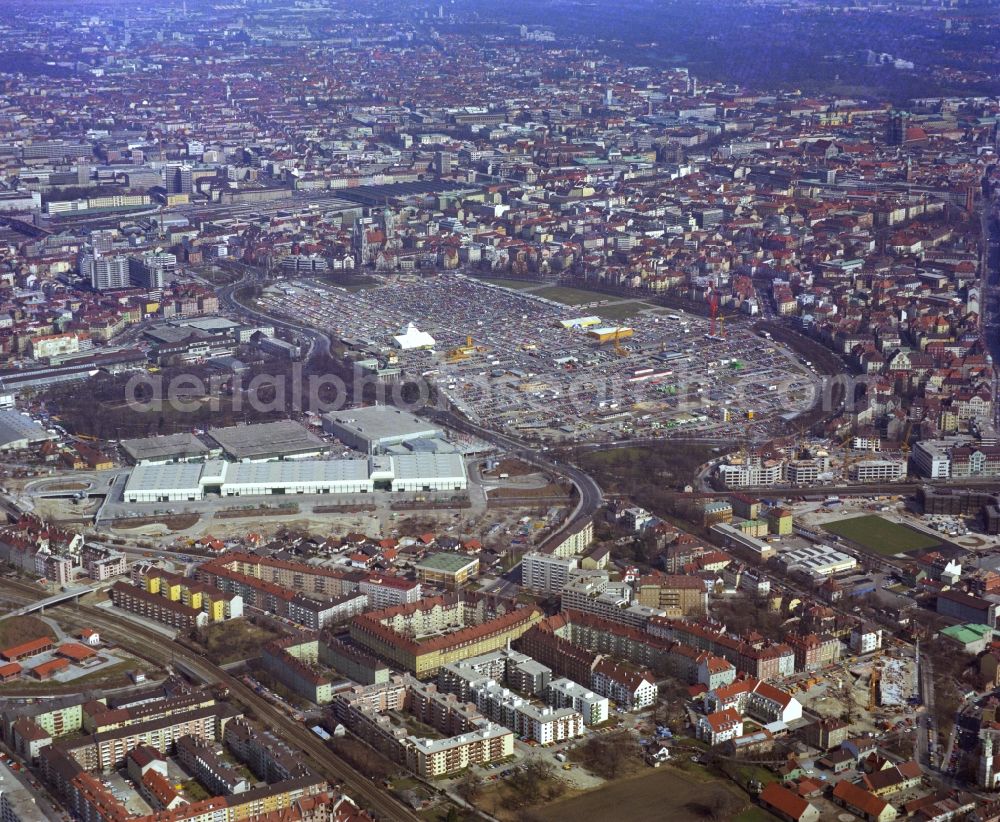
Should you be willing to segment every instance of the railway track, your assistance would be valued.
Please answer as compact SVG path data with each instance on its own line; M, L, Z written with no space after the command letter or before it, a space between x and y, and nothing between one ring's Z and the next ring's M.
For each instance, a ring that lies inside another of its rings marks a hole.
M170 641L160 633L134 623L123 624L104 610L90 605L65 603L54 606L47 610L57 612L68 622L95 628L130 652L161 665L171 665L181 661L185 668L207 684L219 684L228 688L232 698L249 709L258 720L293 744L307 756L315 770L332 784L339 785L348 795L382 822L418 822L419 817L411 810L340 758L317 736L257 694L240 680L180 643ZM10 593L30 600L43 598L44 593L34 586L20 581L3 579L0 583L0 595Z

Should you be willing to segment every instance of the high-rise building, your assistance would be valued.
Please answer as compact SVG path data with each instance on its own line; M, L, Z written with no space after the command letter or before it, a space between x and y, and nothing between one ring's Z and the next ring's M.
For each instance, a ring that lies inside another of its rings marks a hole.
M168 193L177 194L190 194L193 190L193 171L191 166L185 165L171 166L166 169L166 174L165 183Z
M896 146L900 146L904 144L906 140L906 135L910 119L908 114L904 112L894 111L889 114L886 126L886 141L888 145Z
M112 252L117 235L116 231L112 229L90 231L89 242L91 248L96 255L108 254Z
M89 280L93 289L97 291L112 290L126 288L130 286L129 269L129 261L127 255L104 257L99 254L86 253L80 257L80 273Z
M173 279L176 273L177 261L175 254L161 252L148 252L139 257L129 257L129 273L131 284L135 286L150 289L160 289Z
M450 176L452 169L453 158L451 153L442 151L435 153L435 170L439 177L443 177Z

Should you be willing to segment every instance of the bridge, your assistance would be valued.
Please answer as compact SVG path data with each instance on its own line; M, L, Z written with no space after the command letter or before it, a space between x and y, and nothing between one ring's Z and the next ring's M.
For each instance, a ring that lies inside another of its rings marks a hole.
M49 597L29 603L16 610L10 611L0 616L0 621L9 617L24 616L37 611L44 611L46 607L51 607L71 600L78 599L84 595L91 593L95 590L88 585L59 593Z

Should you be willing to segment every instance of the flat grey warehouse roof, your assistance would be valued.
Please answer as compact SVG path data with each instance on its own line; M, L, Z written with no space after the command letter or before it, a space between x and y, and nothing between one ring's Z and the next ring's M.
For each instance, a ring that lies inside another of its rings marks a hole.
M299 423L292 420L282 420L277 422L208 429L208 435L219 444L230 457L236 460L261 459L312 453L328 450L328 444Z
M348 459L346 460L314 460L283 462L239 464L228 464L225 473L225 485L287 484L317 482L358 481L368 480L369 475L369 464L367 459Z
M440 431L434 424L393 406L377 405L373 406L348 409L327 414L325 419L346 431L370 441L376 441L388 438L398 438Z
M463 479L466 475L464 465L464 460L461 454L455 453L429 454L422 453L418 454L392 456L395 478L400 479L414 479L427 478L444 479L458 477Z
M191 433L179 433L177 434L122 440L121 447L134 461L171 459L202 456L208 453L209 448Z
M15 409L0 410L0 448L24 441L30 443L56 438L27 416L23 415Z
M205 467L202 463L168 463L136 466L131 472L124 489L125 494L134 491L200 491L201 478Z

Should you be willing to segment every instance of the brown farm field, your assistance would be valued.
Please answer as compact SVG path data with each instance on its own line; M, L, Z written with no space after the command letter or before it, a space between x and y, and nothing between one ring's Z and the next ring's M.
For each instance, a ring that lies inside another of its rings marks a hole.
M603 787L552 803L531 812L531 818L540 822L562 822L573 819L630 819L635 821L669 819L673 822L702 822L725 804L725 818L732 818L751 804L745 794L719 780L696 781L669 766L654 770L648 768L637 776L608 783Z

